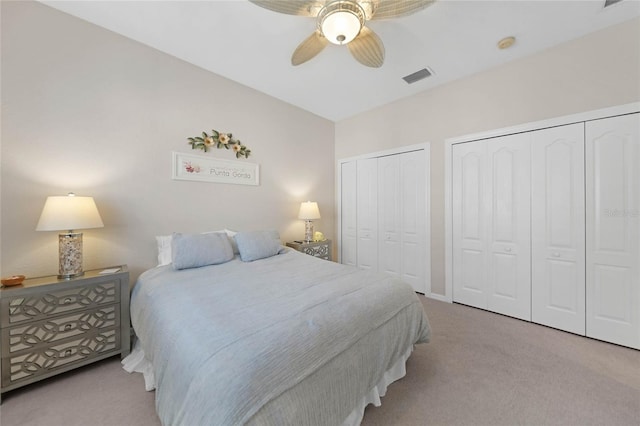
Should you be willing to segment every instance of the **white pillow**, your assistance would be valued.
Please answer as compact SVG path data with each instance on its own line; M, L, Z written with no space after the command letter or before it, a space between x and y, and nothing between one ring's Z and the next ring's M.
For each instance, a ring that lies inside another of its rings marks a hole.
M172 235L167 235L163 236L156 236L157 247L158 253L157 260L158 258L158 266L161 266L170 264L172 260L171 247Z
M238 233L235 231L233 231L225 228L224 231L226 233L230 240L234 254L239 254L239 249L236 241L234 237Z
M157 247L158 255L157 254L158 266L168 265L172 263L172 253L171 249L172 235L164 235L160 236L156 236ZM234 254L239 254L238 250L237 245L233 237L237 233L228 229L224 229L219 231L213 231L203 232L203 234L210 233L225 233L229 237L233 250Z

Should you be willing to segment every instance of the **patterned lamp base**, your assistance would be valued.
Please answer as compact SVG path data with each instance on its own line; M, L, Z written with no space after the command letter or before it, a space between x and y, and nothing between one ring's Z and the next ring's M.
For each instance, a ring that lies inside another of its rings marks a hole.
M83 248L82 237L83 233L68 233L64 234L59 234L59 271L58 278L66 279L84 275L82 264L82 252Z
M305 220L305 242L309 242L313 241L313 224L311 220Z

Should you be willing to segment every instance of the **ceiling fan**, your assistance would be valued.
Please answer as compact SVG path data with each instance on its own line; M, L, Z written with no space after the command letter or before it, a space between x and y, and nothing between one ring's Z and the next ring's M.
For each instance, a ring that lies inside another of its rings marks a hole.
M436 0L248 0L259 6L280 13L317 18L316 30L296 48L291 59L292 65L299 65L313 58L323 50L329 42L338 45L346 45L355 59L365 66L377 68L383 65L385 52L384 45L377 35L364 24L370 20L385 19L406 16L414 13L432 4Z

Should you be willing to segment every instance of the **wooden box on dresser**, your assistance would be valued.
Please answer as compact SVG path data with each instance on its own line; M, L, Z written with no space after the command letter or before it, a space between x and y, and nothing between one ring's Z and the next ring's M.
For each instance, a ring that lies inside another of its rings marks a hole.
M110 268L117 271L112 273L102 273L104 269L87 271L80 277L69 279L58 279L56 275L25 280L22 285L0 288L0 394L55 375L118 354L123 358L130 353L129 286L129 273L126 265Z

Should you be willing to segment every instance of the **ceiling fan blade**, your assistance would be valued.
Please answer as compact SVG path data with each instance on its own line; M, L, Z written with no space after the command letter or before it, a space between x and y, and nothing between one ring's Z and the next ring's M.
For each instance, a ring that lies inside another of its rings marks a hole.
M249 0L251 3L269 10L285 14L304 16L315 17L324 4L324 2L317 0Z
M356 60L362 64L369 67L378 68L383 65L385 52L384 46L380 38L371 30L367 26L363 26L359 34L354 40L347 44L348 49Z
M292 56L291 61L292 65L297 66L311 59L321 52L325 48L329 41L316 30L314 33L298 45Z
M372 8L372 15L370 19L383 19L400 17L409 15L419 11L434 3L436 0L369 0Z

